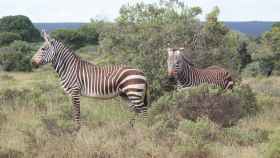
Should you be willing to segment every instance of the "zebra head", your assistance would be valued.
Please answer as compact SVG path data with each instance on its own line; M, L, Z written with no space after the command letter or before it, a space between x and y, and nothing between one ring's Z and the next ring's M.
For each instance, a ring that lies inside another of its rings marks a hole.
M179 60L181 57L181 51L185 49L183 48L169 48L167 49L168 53L168 57L167 61L168 65L168 75L170 78L174 78L176 74L176 65L177 65Z
M52 41L49 36L45 31L42 32L43 36L44 40L45 40L43 44L34 55L31 60L32 64L33 65L37 67L40 65L43 65L48 63L51 62L54 57L55 52L54 51L54 47L52 45Z

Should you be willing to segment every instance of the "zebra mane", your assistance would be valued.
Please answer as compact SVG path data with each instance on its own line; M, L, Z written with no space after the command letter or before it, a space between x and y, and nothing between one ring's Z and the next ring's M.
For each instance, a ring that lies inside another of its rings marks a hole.
M63 49L67 50L67 53L71 53L73 55L78 59L87 63L91 64L92 66L96 66L96 64L90 61L82 59L79 55L76 54L74 50L65 45L63 42L56 39L52 39L51 41L51 45L53 43L55 43L62 46L63 48Z
M51 42L51 44L56 43L56 44L61 46L63 49L67 50L67 52L72 54L78 57L79 57L75 52L75 51L66 45L61 41L56 39L52 39Z
M194 65L183 53L180 53L181 59L186 62L191 66L195 66Z

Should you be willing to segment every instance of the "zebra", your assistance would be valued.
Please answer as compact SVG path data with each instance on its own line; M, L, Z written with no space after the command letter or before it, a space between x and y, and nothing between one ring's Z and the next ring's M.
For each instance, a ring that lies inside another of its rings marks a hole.
M129 102L130 111L134 112L135 116L142 113L144 117L147 117L148 99L148 85L147 80L143 72L137 69L124 65L98 66L82 59L61 42L55 39L51 39L49 35L44 31L42 33L45 41L31 59L32 65L38 67L45 64L50 63L57 73L60 79L62 87L63 87L65 92L72 98L72 112L74 124L77 130L79 130L81 126L80 119L80 96L88 96L101 99L107 99L119 96ZM130 119L130 125L133 126L135 118Z
M185 49L183 48L167 48L168 56L167 62L168 64L168 75L170 79L175 79L176 85L178 89L194 86L196 86L203 83L206 83L221 87L224 89L232 89L234 83L231 76L229 72L228 72L224 69L218 66L211 66L204 69L201 69L194 67L193 63L181 52Z

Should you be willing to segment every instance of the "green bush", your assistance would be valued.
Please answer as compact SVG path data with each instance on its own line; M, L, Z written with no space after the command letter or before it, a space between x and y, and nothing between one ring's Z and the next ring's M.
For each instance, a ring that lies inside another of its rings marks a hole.
M0 32L0 46L5 46L11 43L16 40L21 40L21 36L19 34L11 32Z
M21 37L22 40L30 42L35 42L41 40L40 32L37 30L28 17L21 15L18 15L14 16L6 16L1 18L0 21L0 32L11 32L17 34Z
M230 91L224 92L222 89L212 88L206 85L201 85L201 86L185 89L179 92L169 93L161 97L153 104L150 112L152 124L153 123L164 118L167 119L179 120L186 119L195 120L198 118L206 116L211 120L222 126L229 126L234 124L242 117L249 115L254 115L258 110L256 103L255 95L252 91L248 86L242 86L240 87L236 86L232 92Z
M31 63L30 61L32 57L33 48L27 43L25 42L19 41L15 41L9 46L0 48L0 69L1 69L5 71L31 71L32 69Z

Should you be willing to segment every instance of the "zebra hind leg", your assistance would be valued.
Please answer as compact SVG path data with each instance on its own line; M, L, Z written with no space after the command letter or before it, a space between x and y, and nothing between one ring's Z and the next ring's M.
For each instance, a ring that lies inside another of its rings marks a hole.
M129 107L129 111L131 112L129 124L130 124L130 127L134 127L135 121L136 123L136 118L138 118L139 114L143 114L146 113L147 110L144 109L146 109L144 105L144 101L141 96L132 95L128 95Z
M80 127L81 127L80 118L80 95L79 90L75 90L77 89L73 90L71 94L73 107L72 110L73 120L75 124L75 130L78 131L79 131Z

